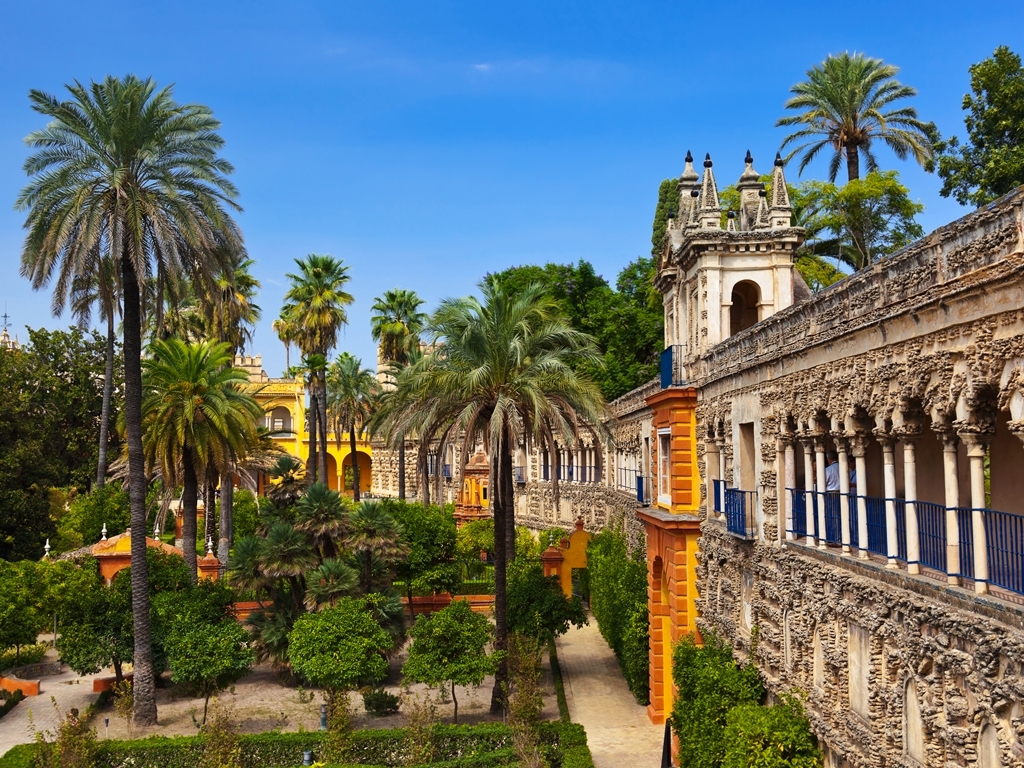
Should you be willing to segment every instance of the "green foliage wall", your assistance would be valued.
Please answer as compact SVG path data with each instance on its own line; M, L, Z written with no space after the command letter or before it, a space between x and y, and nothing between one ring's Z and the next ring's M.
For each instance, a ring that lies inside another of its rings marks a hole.
M621 532L606 529L592 539L587 552L592 611L603 636L615 653L631 691L640 703L647 703L649 695L649 638L647 592L647 567L642 551L631 557L627 550L625 537Z

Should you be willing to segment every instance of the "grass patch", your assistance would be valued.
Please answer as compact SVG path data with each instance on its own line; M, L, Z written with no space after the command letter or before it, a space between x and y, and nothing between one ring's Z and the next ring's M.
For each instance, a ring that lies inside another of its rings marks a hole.
M571 719L565 694L563 677L558 658L555 642L551 640L548 645L549 659L556 696L560 720L564 723L570 723Z

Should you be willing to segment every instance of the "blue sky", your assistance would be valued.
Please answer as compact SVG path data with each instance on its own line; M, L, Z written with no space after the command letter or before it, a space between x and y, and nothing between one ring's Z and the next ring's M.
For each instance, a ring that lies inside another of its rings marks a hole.
M1024 54L1024 5L1018 2L824 3L381 2L17 3L7 1L0 9L0 296L22 338L24 325L65 327L71 318L53 319L46 293L34 293L18 274L23 217L10 207L23 184L24 136L43 123L27 106L30 87L61 94L65 83L133 72L174 86L177 100L207 103L223 122L224 156L234 164L244 212L239 218L263 288L259 301L264 313L254 344L273 376L284 367L284 349L271 331L294 259L310 252L332 253L351 265L353 304L341 346L373 364L368 313L374 297L392 286L413 289L429 302L470 292L483 274L517 264L588 259L610 282L628 261L649 251L650 226L659 181L681 173L685 152L711 153L720 186L738 178L747 148L765 173L784 135L775 125L790 86L829 53L858 50L901 66L900 80L919 89L914 105L945 134L964 134L960 102L969 85L967 68L1004 43ZM913 195L927 206L921 220L927 231L965 213L955 202L939 197L940 180L880 150L882 167L898 169ZM824 158L804 176L825 174Z

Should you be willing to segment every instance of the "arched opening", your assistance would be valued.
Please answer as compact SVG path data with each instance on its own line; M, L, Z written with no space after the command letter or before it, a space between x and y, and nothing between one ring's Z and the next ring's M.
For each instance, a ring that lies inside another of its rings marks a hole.
M273 433L277 434L288 433L292 433L292 419L290 411L285 406L278 406L268 413L266 419L267 428Z
M923 723L916 686L912 678L907 679L904 694L904 750L906 755L920 763L925 765L925 756Z
M332 454L328 453L326 459L327 476L325 480L329 488L332 490L338 491L340 487L336 460Z
M824 663L822 643L820 629L816 628L813 634L812 641L812 680L815 690L819 692L824 692Z
M736 284L732 291L730 313L730 335L734 335L756 324L759 320L760 290L756 283L744 280Z
M355 455L359 472L359 488L361 494L367 493L372 488L372 468L370 456L358 450ZM352 493L353 473L351 468L352 466L352 455L350 454L343 459L342 468L344 480L344 489L348 494Z
M990 724L985 724L979 734L977 751L978 755L978 764L979 768L1002 768L1003 764L1000 745L996 728Z

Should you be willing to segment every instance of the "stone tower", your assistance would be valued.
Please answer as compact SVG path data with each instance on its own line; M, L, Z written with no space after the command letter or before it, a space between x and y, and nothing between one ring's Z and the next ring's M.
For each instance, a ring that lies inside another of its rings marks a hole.
M665 246L659 261L656 286L664 297L665 321L665 343L683 363L705 353L711 347L794 303L794 255L806 237L803 229L791 225L792 209L785 181L782 159L777 153L768 191L761 181L748 150L743 172L735 186L740 194L739 209L726 211L726 227L722 227L723 212L710 156L706 155L702 177L694 171L692 154L687 153L684 173L679 178L680 206L677 215L669 220Z

